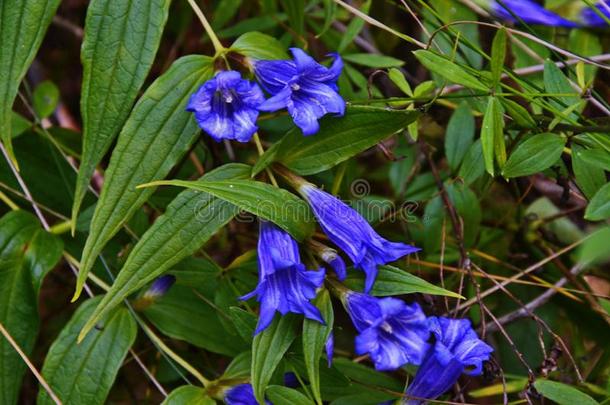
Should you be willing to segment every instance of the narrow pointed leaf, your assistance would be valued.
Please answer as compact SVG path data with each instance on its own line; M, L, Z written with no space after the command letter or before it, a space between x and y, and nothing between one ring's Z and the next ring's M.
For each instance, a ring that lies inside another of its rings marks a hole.
M80 338L82 339L101 317L121 302L130 294L144 286L198 249L223 226L235 216L238 210L234 205L203 192L192 190L185 190L170 203L164 215L160 216L137 243L118 275L111 288L106 294L82 330ZM210 172L197 181L248 178L251 166L240 164L228 164Z
M443 77L451 82L459 84L471 89L483 91L489 91L488 87L481 83L481 81L462 67L456 63L443 56L437 54L431 51L425 50L419 50L414 52L414 54L419 61L427 68Z
M537 134L529 138L517 146L511 155L503 168L502 175L508 178L530 175L545 170L557 161L561 156L566 140L566 138L550 133L544 133L542 134Z
M46 31L61 0L3 0L0 4L0 137L10 156L14 161L14 156L11 144L11 124L13 104L18 93L19 86L38 51Z
M494 88L500 83L502 72L506 55L507 37L505 28L503 27L499 29L494 37L492 45L491 66L492 79Z
M588 395L569 385L549 380L539 379L534 384L535 389L543 396L560 405L572 405L576 404L583 405L595 405L599 403Z
M124 124L155 57L168 15L170 0L93 0L89 4L84 28L85 32L81 55L83 70L81 105L81 113L83 121L83 148L72 211L73 224L77 216L81 202L93 172Z
M105 244L118 232L121 227L150 196L154 192L154 188L136 189L136 185L162 178L168 174L171 169L184 155L195 140L199 132L197 125L191 114L185 111L185 107L191 94L206 80L210 78L213 72L211 58L195 55L183 57L175 62L170 69L153 83L137 103L120 134L107 171L104 185L91 222L90 231L83 251L75 298L79 296L88 273Z
M593 197L590 202L585 212L585 219L592 221L600 221L605 219L610 218L610 183L605 183L607 184L601 187Z
M97 297L83 303L63 329L49 350L42 371L43 376L58 397L66 404L77 404L100 405L104 404L120 368L137 335L137 324L126 308L121 308L111 314L108 318L101 321L99 327L82 342L77 345L77 335L99 301ZM39 392L37 403L43 405L55 403L42 388Z
M504 143L503 126L503 120L501 107L496 97L490 97L487 106L483 119L481 131L481 142L486 171L493 176L494 172L494 158L501 166L506 159L506 155Z

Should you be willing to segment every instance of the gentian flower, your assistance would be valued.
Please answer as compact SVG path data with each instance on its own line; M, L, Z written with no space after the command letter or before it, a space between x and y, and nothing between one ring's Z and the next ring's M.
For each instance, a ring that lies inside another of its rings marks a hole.
M593 8L589 7L585 7L581 12L581 18L585 26L601 28L608 27L608 23L599 13L603 14L608 18L610 18L610 1L606 0L601 1ZM594 10L595 7L598 10Z
M417 303L409 305L401 300L393 298L376 298L360 293L349 291L345 297L346 307L355 327L359 333L355 341L356 352L358 355L369 354L377 370L394 370L407 363L418 365L422 360L429 346L427 340L430 334L425 315Z
M493 13L498 17L507 21L518 23L522 21L528 24L569 27L577 27L575 23L565 19L558 15L548 10L531 0L499 0L491 2L491 8Z
M325 351L327 358L327 362L329 369L332 365L333 358L334 352L334 335L332 331L331 331L329 335L325 344Z
M240 298L244 300L257 296L257 300L261 303L260 316L255 334L257 334L268 327L277 311L284 315L289 312L304 314L307 318L325 323L318 309L309 301L316 297L316 289L322 285L325 274L322 268L318 271L307 271L304 264L300 260L298 247L296 241L287 233L268 221L261 221L258 246L259 282L255 290Z
M217 141L225 139L234 140L241 142L248 142L257 130L256 121L259 113L258 108L264 100L264 95L258 84L241 78L240 73L235 71L221 71L213 78L204 83L190 98L186 110L194 113L199 126Z
M256 399L254 395L253 388L251 384L241 384L231 388L225 393L224 400L228 405L258 405L258 401ZM270 401L267 400L264 402L268 405L272 405Z
M315 240L311 239L309 242L309 246L313 253L332 268L335 273L340 281L343 281L346 277L346 266L344 261L337 251Z
M403 243L391 242L381 237L359 213L332 195L321 190L309 183L304 183L299 186L299 191L311 206L316 217L322 228L332 241L346 253L353 262L355 267L365 271L365 292L369 293L374 283L378 272L377 266L392 262L408 254L415 252L421 249Z
M328 113L343 115L345 108L345 102L338 93L337 81L341 73L343 64L339 54L333 54L334 58L332 65L328 68L318 63L301 49L290 48L294 60L262 60L254 62L254 71L263 88L273 96L258 107L262 111L276 111L286 107L297 126L302 130L304 135L311 135L316 133L319 129L318 119Z
M155 279L155 280L142 296L136 299L133 304L137 310L142 310L149 307L151 305L157 300L167 293L176 281L176 277L172 275L164 275Z
M410 405L417 405L425 403L424 399L435 399L451 388L463 372L472 376L479 376L482 372L482 363L489 358L494 349L478 338L468 319L453 319L441 317L430 317L428 321L430 329L435 341L429 348L423 361L406 393L411 396L423 399L411 399L406 402Z

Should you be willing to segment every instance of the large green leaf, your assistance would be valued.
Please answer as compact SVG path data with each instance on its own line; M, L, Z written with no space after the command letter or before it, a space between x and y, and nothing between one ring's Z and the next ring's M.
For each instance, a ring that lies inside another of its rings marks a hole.
M606 183L603 187L601 187L593 197L590 202L586 210L585 215L585 219L593 221L600 221L605 219L610 218L610 183Z
M62 244L55 236L49 235L44 237L38 236L46 232L41 228L36 218L25 211L13 211L0 218L0 322L27 356L32 352L39 326L38 303L38 288L45 274L54 267L61 256ZM21 382L27 366L6 339L0 337L0 403L8 405L16 404Z
M81 342L77 344L77 338L79 332L99 301L99 296L85 302L79 307L52 345L46 357L42 371L43 376L60 400L66 404L104 404L120 368L137 335L137 324L126 308L120 308L101 321L99 326ZM40 389L37 403L42 405L54 403L45 390Z
M308 206L305 202L286 190L275 187L268 184L252 180L236 180L202 181L198 182L177 180L151 182L149 185L169 185L185 187L195 190L203 191L233 204L246 211L273 222L291 234L295 239L302 241L313 233L312 215Z
M88 4L84 39L81 52L83 71L81 106L81 113L83 121L83 148L72 211L73 223L75 222L82 200L93 172L124 124L154 59L168 15L170 0L93 0Z
M458 298L464 298L460 295L436 286L426 281L403 270L390 265L379 266L379 272L374 285L370 293L375 296L388 296L417 293L421 293L435 295L443 295ZM364 280L363 273L359 271L350 273L346 279L345 284L352 289L359 290L363 290Z
M550 133L545 133L532 136L517 146L507 161L502 171L502 175L508 178L523 176L527 176L547 169L559 159L562 153L566 140L566 138Z
M12 107L18 92L19 86L35 56L41 43L46 31L61 0L3 0L0 4L0 139L4 144L10 156L14 159L11 143L12 136L11 131Z
M320 392L320 377L319 373L320 359L326 343L332 331L334 320L334 316L333 309L328 290L323 289L317 297L314 303L320 310L326 324L322 324L314 320L308 319L304 319L303 328L303 354L312 391L317 403L322 405L322 400Z
M162 403L162 405L214 405L217 403L208 396L203 388L190 385L186 385L177 388L171 392L167 398Z
M373 107L353 106L347 108L345 117L324 117L320 123L320 130L317 134L310 136L303 136L299 128L293 129L263 155L253 169L253 174L257 174L273 161L277 161L297 173L303 175L314 174L328 169L371 147L415 121L420 113L414 111L400 110L391 110Z
M148 283L200 248L206 241L235 216L237 209L234 205L205 193L193 190L185 190L177 196L167 208L165 214L159 217L137 243L111 287L83 329L81 338L94 326L98 319L121 302L130 294ZM239 164L228 164L206 174L198 181L249 178L250 166Z
M596 405L599 403L588 395L569 385L544 379L540 379L534 382L534 386L539 393L560 405Z
M313 402L303 394L297 390L282 386L272 385L267 388L267 395L274 405L313 405Z
M252 354L251 381L255 395L259 402L263 401L266 388L274 372L282 358L296 336L296 323L299 318L291 313L284 316L276 315L274 321L263 331L255 336L252 345Z
M198 135L198 127L191 114L184 110L190 96L202 82L211 77L213 71L212 59L204 56L192 55L177 60L168 71L156 80L147 90L135 106L120 134L107 171L103 188L91 222L90 231L83 251L75 298L79 296L88 273L105 244L118 232L120 228L151 195L155 189L136 189L136 185L164 177L188 150Z
M414 54L419 61L427 68L431 71L438 74L449 81L459 84L472 89L483 91L489 91L488 87L481 83L481 81L456 63L443 56L437 54L431 51L425 50L419 50L414 52Z

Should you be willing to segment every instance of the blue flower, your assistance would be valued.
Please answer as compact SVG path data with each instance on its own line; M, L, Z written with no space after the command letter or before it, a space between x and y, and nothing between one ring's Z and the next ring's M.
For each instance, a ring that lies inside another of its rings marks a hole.
M368 293L374 284L378 272L377 266L392 262L408 254L415 252L421 249L403 243L391 242L381 237L360 214L332 195L321 190L309 183L304 183L299 187L299 191L307 200L311 206L316 217L322 228L332 241L346 253L353 262L355 267L364 271L366 276L364 291Z
M256 399L254 395L253 388L251 384L241 384L231 388L225 393L224 400L228 405L258 405L258 401ZM272 405L270 401L267 400L264 402L268 405Z
M347 293L346 300L347 310L359 334L355 342L357 355L369 354L377 370L394 370L408 363L416 365L420 364L429 346L427 340L430 334L427 321L425 315L417 303L409 305L401 300L393 298L376 298L354 291Z
M164 295L172 286L176 280L175 276L171 275L163 275L165 276L158 277L144 294L142 297L144 299L153 301Z
M255 334L257 334L269 326L277 310L283 315L289 312L303 314L308 318L325 323L318 309L309 301L316 297L316 289L321 286L324 280L325 273L322 269L318 271L307 271L305 265L301 263L297 243L291 236L270 222L261 221L258 246L259 282L254 291L240 298L247 299L257 296L257 300L261 303L260 316Z
M417 372L413 381L407 390L407 395L422 399L411 399L406 404L415 405L426 403L423 399L435 399L451 388L463 372L476 377L482 373L482 363L489 358L494 349L478 338L468 319L454 319L439 317L430 317L428 321L430 330L436 340L429 348L423 361Z
M332 365L333 358L334 352L334 335L332 331L331 331L329 335L325 344L325 351L327 358L327 362L329 369Z
M268 99L258 108L262 111L276 111L283 108L287 108L295 123L302 130L304 135L311 135L316 133L319 129L318 119L328 113L343 115L345 108L345 102L338 93L337 81L341 73L343 65L341 58L335 53L332 65L328 68L318 63L301 49L290 48L294 60L262 60L253 62L255 73L264 89L268 91L272 97Z
M531 0L500 0L491 2L492 12L498 17L505 20L513 22L523 22L529 24L568 27L577 27L575 23L565 19L558 15L548 10Z
M217 141L225 139L247 142L257 130L256 121L259 113L258 108L264 100L264 95L258 84L241 78L240 73L235 71L222 71L202 85L191 97L187 106L186 110L194 113L199 126Z
M583 22L586 26L599 28L608 27L608 23L600 14L600 13L604 15L608 18L610 18L610 1L605 0L599 2L594 8L590 7L584 8L581 13L581 18ZM598 10L594 10L595 7Z

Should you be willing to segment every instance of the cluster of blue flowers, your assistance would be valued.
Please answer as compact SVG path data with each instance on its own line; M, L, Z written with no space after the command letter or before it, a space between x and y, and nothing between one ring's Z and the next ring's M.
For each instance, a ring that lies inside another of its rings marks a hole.
M608 21L601 16L610 17L610 0L599 1L594 7L585 7L581 8L577 17L578 22L568 20L544 8L544 7L532 0L495 0L490 3L492 12L498 17L507 21L518 23L522 22L527 24L553 26L571 28L582 26L596 28L609 27Z
M301 49L291 48L293 60L258 60L253 62L255 76L271 97L266 100L259 84L242 78L238 71L222 71L202 85L197 92L192 95L187 106L187 111L193 112L200 127L218 142L225 139L246 142L250 140L257 130L256 122L260 111L273 112L286 108L296 124L306 136L314 134L319 130L318 119L329 113L343 116L346 104L338 93L337 81L340 75L343 65L341 58L335 54L333 64L328 68L318 63Z

